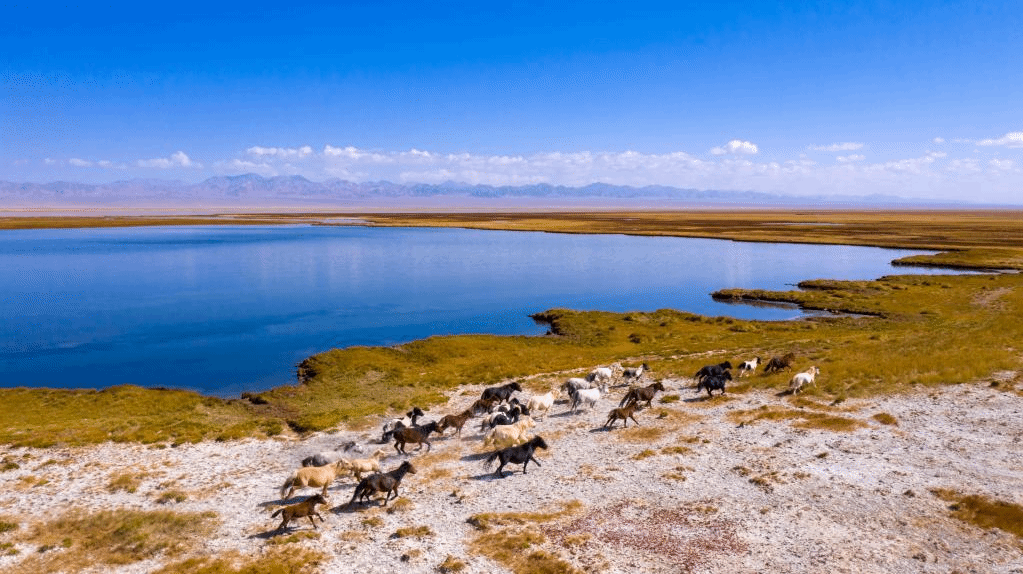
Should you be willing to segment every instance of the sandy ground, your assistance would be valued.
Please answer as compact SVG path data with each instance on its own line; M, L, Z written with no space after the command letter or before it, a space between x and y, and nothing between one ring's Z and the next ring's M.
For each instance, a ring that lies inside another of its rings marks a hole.
M295 542L325 551L330 557L324 572L434 572L448 554L466 562L466 572L503 572L503 567L471 552L467 544L479 533L466 519L480 512L557 511L563 501L578 500L583 506L572 515L546 526L547 548L588 572L978 572L1023 573L1023 542L997 529L986 530L958 521L930 489L947 488L1023 505L1022 395L1008 385L969 384L841 403L834 413L863 423L851 432L796 428L790 419L737 424L736 412L774 405L792 409L791 398L763 390L705 400L695 393L690 380L666 380L667 394L680 394L681 400L638 413L641 432L599 428L625 391L615 388L593 411L570 414L562 401L534 428L552 447L538 456L543 466L496 479L483 467L477 418L467 423L462 439L447 437L433 440L432 454L407 457L420 469L402 483L401 494L412 506L392 514L376 506L346 507L356 482L343 476L331 486L319 538ZM282 501L277 489L303 457L353 439L373 450L378 432L342 430L307 437L186 445L170 448L110 444L78 449L4 449L3 455L28 462L1 475L0 514L33 520L41 507L50 518L72 509L174 509L180 511L218 510L222 522L218 533L197 551L209 555L233 549L254 557L265 550L280 520L269 517ZM478 396L479 388L465 388L445 406L430 410L427 420L461 410ZM111 478L123 472L146 473L135 493L108 490ZM432 534L422 537L392 537L398 528L428 525ZM150 571L160 563L149 562L102 570L122 573ZM159 504L157 498L170 488L188 494L183 502ZM36 549L22 546L18 555L0 558L0 568L14 564ZM402 459L388 444L384 470L395 468ZM557 543L573 533L588 535L581 546ZM871 417L880 412L894 416L898 425L883 425ZM24 487L23 475L46 478L44 485ZM307 521L297 523L291 533L312 529ZM303 488L291 501L297 502L315 490Z

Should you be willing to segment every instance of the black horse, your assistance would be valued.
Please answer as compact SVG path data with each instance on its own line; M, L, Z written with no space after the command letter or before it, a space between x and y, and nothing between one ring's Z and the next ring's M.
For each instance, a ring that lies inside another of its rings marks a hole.
M497 387L490 387L485 389L482 394L481 400L485 401L489 401L496 398L498 403L510 400L511 393L523 391L521 387L517 382L513 382Z
M696 392L699 393L701 389L705 388L707 391L709 396L712 396L712 390L720 390L722 395L725 394L725 385L726 381L733 380L729 371L724 371L724 374L708 376L700 380L697 385Z
M701 381L706 378L712 376L720 375L732 368L732 364L728 361L723 362L715 365L707 365L703 367L692 377L698 381Z
M533 461L538 467L542 465L535 459L533 455L536 448L548 449L548 446L542 437L536 436L529 441L523 444L502 449L494 452L489 455L485 461L485 464L488 469L494 461L499 459L500 463L495 472L496 475L503 478L503 468L507 463L519 464L523 464L523 474L526 474L526 467L529 461Z
M357 486L352 498L349 502L349 506L355 503L358 498L360 502L366 501L372 494L379 492L385 492L384 507L393 494L395 500L398 496L397 489L406 473L416 474L416 470L410 462L405 461L397 468L386 473L376 473L362 479Z

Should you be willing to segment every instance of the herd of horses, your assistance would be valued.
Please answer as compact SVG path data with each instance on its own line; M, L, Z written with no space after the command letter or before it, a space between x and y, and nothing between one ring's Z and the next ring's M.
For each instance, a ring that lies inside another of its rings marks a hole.
M485 433L484 446L493 443L501 448L482 455L487 470L496 462L498 466L492 476L504 479L504 467L509 464L521 464L524 475L529 462L542 466L534 456L536 449L549 449L545 438L527 432L537 424L530 415L542 409L546 416L558 392L568 393L569 412L575 413L582 404L594 409L599 399L607 395L612 382L621 381L618 386L628 387L617 407L611 410L602 428L610 431L620 419L626 428L630 419L637 425L636 413L651 406L657 393L667 390L661 380L642 386L630 384L641 382L650 369L646 363L634 368L623 368L617 363L607 367L594 368L586 377L572 377L556 390L534 396L524 403L513 395L524 391L518 381L486 388L477 401L464 411L424 423L419 420L427 415L420 407L414 407L401 418L388 421L383 426L380 443L392 443L397 455L409 456L406 446L416 444L416 452L431 449L430 436L453 428L460 440L463 426L474 417L482 418L480 430ZM380 472L379 459L386 453L380 448L368 459L349 459L343 455L349 451L363 452L362 447L352 442L339 446L339 451L323 452L303 459L303 467L294 472L280 489L285 503L298 487L321 487L323 491L299 503L282 507L272 516L284 515L278 530L284 530L290 521L307 516L315 527L316 506L326 503L327 486L345 471L351 471L359 482L347 506L369 502L373 494L383 494L383 506L398 495L398 488L405 475L417 473L415 467L407 459L392 471ZM694 375L697 393L706 390L710 398L716 389L724 395L726 383L733 380L731 361L701 367ZM771 358L765 363L758 357L739 363L737 377L750 376L762 363L764 374L790 370L796 355L789 353ZM795 393L813 382L820 369L814 366L791 377L788 392ZM364 477L360 474L371 471L377 471Z

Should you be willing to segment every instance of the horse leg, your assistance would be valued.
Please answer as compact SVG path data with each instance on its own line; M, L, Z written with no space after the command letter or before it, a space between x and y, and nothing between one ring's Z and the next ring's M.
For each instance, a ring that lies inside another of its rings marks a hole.
M532 454L529 454L523 464L523 474L526 474L526 466L528 465L529 461L533 461L538 467L541 466L539 462L534 458Z
M632 415L630 415L630 416L637 426L639 426L638 420Z

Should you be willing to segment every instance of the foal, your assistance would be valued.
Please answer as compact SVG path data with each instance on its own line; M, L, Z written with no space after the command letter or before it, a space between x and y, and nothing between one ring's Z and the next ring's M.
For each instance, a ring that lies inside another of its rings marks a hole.
M451 414L442 417L439 422L439 432L442 433L448 428L455 428L459 437L462 429L465 424L473 415L473 411L471 408L457 415Z
M641 408L637 402L632 402L628 406L616 408L610 411L608 419L604 426L606 428L613 428L614 424L618 419L623 420L623 424L627 429L627 421L630 417L635 422L637 426L639 425L638 420L634 418L634 413Z
M277 510L270 517L275 517L281 514L283 519L281 524L277 528L278 531L285 529L290 521L303 517L308 517L315 530L317 527L313 518L314 516L320 519L321 523L325 520L316 510L317 504L327 504L327 500L320 493L312 496L300 503L290 505Z
M501 462L494 474L503 478L503 468L507 463L519 464L523 464L523 474L526 474L526 467L529 461L533 461L538 467L542 465L535 459L533 455L536 448L541 448L546 450L548 446L542 437L538 436L521 445L508 447L494 452L489 455L485 461L485 465L488 469L496 459Z

